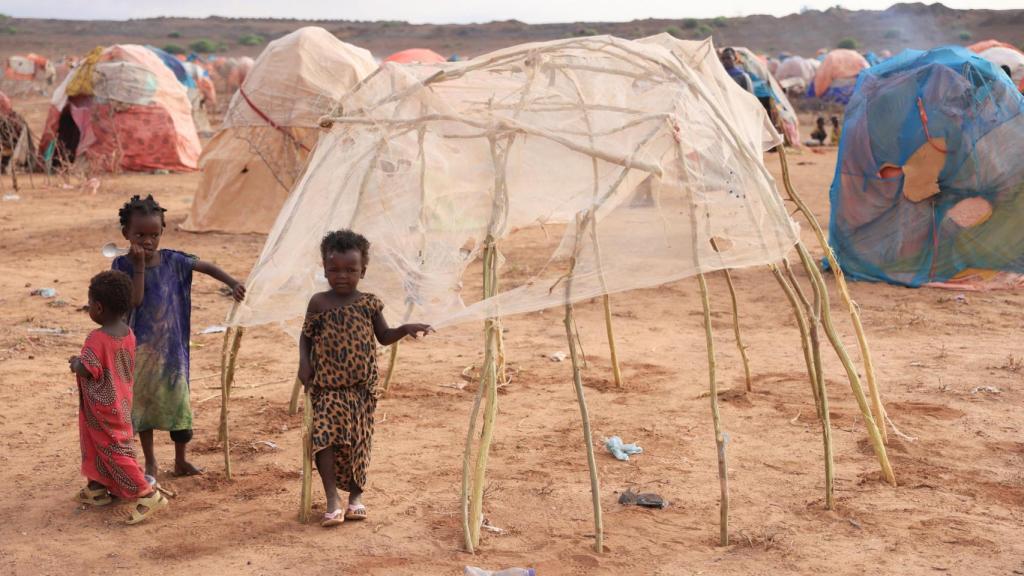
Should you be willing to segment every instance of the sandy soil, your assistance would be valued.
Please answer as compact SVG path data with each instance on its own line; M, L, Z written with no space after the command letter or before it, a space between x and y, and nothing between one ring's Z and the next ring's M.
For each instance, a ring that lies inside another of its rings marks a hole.
M173 450L165 435L157 436L163 483L179 493L168 510L139 528L121 525L122 509L81 510L70 499L80 486L76 388L66 364L92 326L82 307L89 277L110 264L98 252L102 243L119 239L115 210L131 194L152 192L171 210L164 246L193 252L244 278L263 244L260 236L192 235L177 231L199 178L194 174L106 176L96 196L36 181L16 202L0 202L0 482L0 574L389 574L459 574L466 563L487 567L534 566L540 574L1024 574L1024 442L1023 293L968 294L865 284L850 287L863 310L889 415L910 440L891 436L889 449L900 486L882 483L849 387L834 356L826 357L837 465L837 510L824 511L821 443L794 322L777 286L766 270L737 270L741 319L755 377L754 392L745 395L722 276L710 277L728 447L734 545L717 547L719 490L709 407L701 312L695 280L614 296L625 388L612 385L599 303L579 305L579 325L590 364L585 380L598 453L607 553L592 553L589 483L569 366L541 356L566 349L559 310L508 318L507 353L517 376L500 394L499 426L490 461L485 515L503 534L485 533L476 558L460 551L459 485L462 450L474 385L459 390L463 369L481 362L481 328L461 325L405 347L392 394L380 403L368 492L369 520L330 531L297 522L301 470L300 415L288 416L287 401L297 359L295 343L275 327L252 328L244 338L231 416L235 479L226 481L217 436L220 335L194 335L192 395L195 414L194 461L208 469L205 476L178 480L166 472ZM792 156L796 182L824 222L835 155L831 152ZM201 276L194 285L194 330L221 322L230 304L213 280ZM660 511L621 507L617 494L626 489L660 492L672 505ZM628 462L615 461L600 445L611 434L646 449ZM64 306L29 294L34 288L55 287ZM855 342L842 310L834 308L847 344ZM35 332L48 327L67 331L57 336ZM323 496L316 487L316 513L323 512Z

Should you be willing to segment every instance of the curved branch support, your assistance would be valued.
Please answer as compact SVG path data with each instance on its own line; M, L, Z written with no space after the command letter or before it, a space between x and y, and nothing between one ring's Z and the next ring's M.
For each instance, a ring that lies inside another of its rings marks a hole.
M870 350L860 317L859 308L850 296L843 272L832 250L816 217L796 191L791 182L785 147L780 145L778 152L784 186L791 200L795 203L814 231L820 245L824 252L835 277L838 290L846 306L857 337L859 349L864 365L875 421L881 423L880 432L883 443L887 442L887 432L884 423L885 410L881 400Z
M313 420L312 415L312 404L309 391L305 391L302 395L304 399L303 410L303 428L302 437L303 449L302 480L299 519L303 524L310 519L312 510L312 488L313 466L312 435Z
M225 334L224 344L222 350L222 381L221 386L222 400L219 431L219 439L223 444L223 449L226 479L231 479L230 445L228 429L228 419L230 392L233 382L237 357L244 328L240 327L229 327Z
M721 420L718 403L718 394L716 378L716 365L709 295L706 280L704 274L698 274L698 280L701 294L704 316L704 324L707 348L710 398L718 464L718 472L720 483L720 545L727 546L729 542L728 529L729 499L727 461L726 456L726 440L722 431Z
M300 379L296 378L291 393L288 412L290 416L298 413L298 402L302 389L302 383Z
M827 337L838 356L846 371L854 395L862 414L869 437L885 480L892 485L896 486L896 481L879 428L875 421L855 368L847 352L834 327L830 313L829 295L820 271L803 245L798 242L796 246L803 265L815 286L816 299L820 293L821 305L821 321Z
M603 518L600 500L600 489L598 473L593 445L593 440L588 409L582 384L581 373L577 341L573 329L573 311L572 304L567 302L565 306L565 316L564 320L572 364L573 382L580 411L591 487L595 537L594 550L600 554L604 551L603 538Z
M825 465L825 496L826 508L830 510L834 509L834 461L827 391L821 365L820 343L817 332L818 319L820 306L820 299L816 297L814 308L805 302L807 314L812 317L813 323L810 327L793 286L782 274L778 267L773 264L770 268L787 297L793 309L801 335L801 343L815 401L816 409L822 429L822 436Z
M737 298L732 278L729 269L722 269L730 295L733 320L733 327L736 345L740 354L744 370L745 380L745 388L747 392L752 392L752 380L746 348L742 341L739 320L738 305Z

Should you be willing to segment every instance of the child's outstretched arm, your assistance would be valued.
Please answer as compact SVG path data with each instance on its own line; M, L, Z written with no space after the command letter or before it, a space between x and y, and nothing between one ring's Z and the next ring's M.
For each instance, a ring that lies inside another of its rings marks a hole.
M390 345L398 341L407 336L417 337L421 333L425 335L434 332L433 328L426 324L405 324L395 328L390 328L382 313L379 312L374 316L373 323L375 335L379 343L384 346Z
M195 271L208 275L224 283L232 292L232 296L238 303L244 300L246 292L245 286L213 263L201 260L197 260L194 266Z

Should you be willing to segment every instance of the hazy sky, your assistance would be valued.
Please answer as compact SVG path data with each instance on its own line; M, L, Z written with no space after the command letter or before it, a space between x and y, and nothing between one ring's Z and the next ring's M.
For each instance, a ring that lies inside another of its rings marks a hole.
M277 0L2 0L0 11L16 17L90 19L121 19L166 16L205 17L209 15L316 19L377 20L402 20L418 23L461 23L516 19L529 23L587 21L625 21L649 17L664 18L731 16L767 13L780 16L799 11L804 7L824 9L836 4L837 0L718 0L712 1L656 0L439 0L294 0L287 2ZM946 0L943 4L957 8L1024 8L1024 0ZM894 0L839 0L842 6L849 9L883 9L892 4Z

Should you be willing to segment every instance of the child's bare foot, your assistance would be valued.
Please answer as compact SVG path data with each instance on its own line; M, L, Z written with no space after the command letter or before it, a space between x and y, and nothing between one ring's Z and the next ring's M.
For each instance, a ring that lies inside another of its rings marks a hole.
M205 470L186 461L176 462L174 469L173 474L175 477L202 475Z

